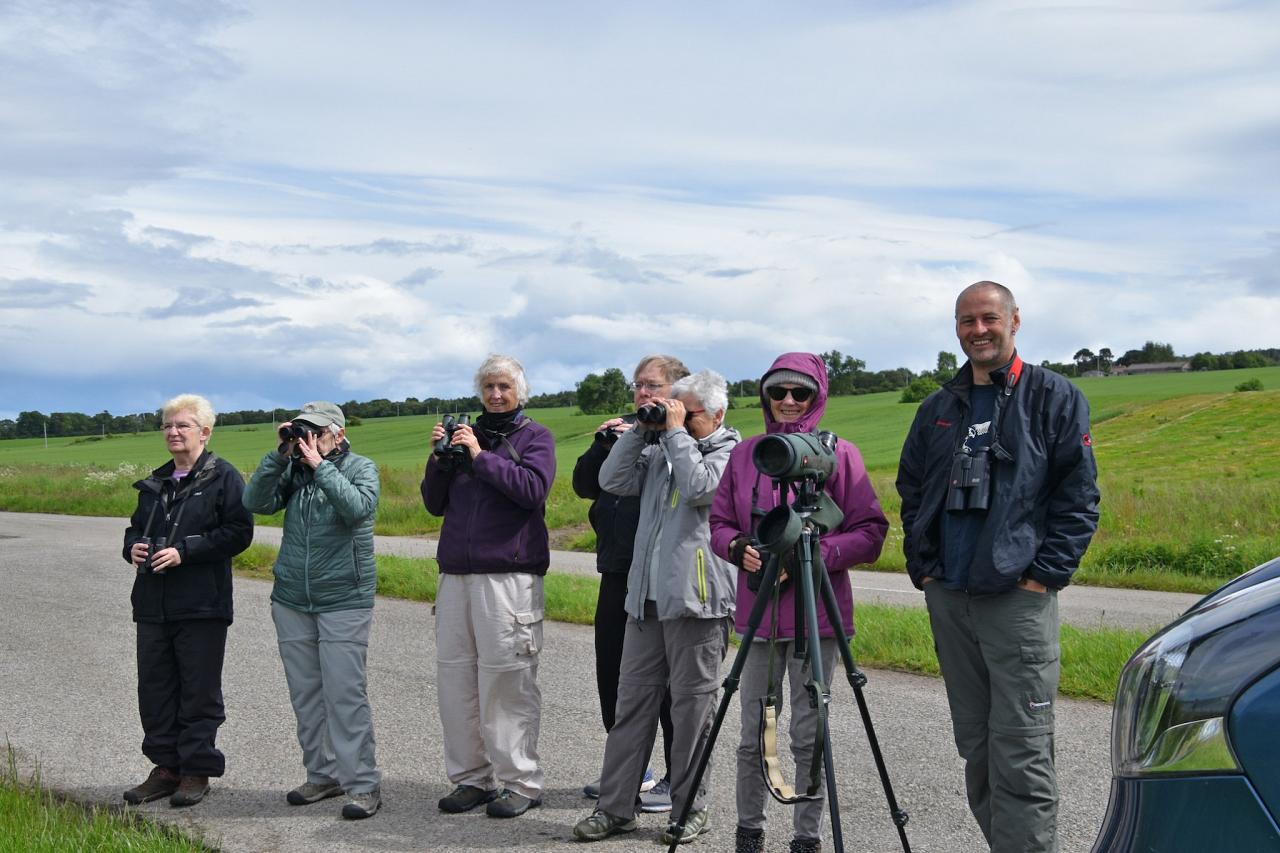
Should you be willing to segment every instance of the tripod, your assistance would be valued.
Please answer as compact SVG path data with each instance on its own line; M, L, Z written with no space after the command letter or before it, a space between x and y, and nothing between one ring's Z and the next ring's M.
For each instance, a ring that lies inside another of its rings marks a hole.
M785 500L791 481L780 480L782 502L759 521L759 548L768 554L761 570L762 577L738 652L723 685L725 691L714 718L712 728L699 755L689 791L698 791L730 702L739 685L741 676L766 607L779 583L779 567L783 554L794 553L799 568L796 633L797 654L805 633L811 641L804 645L810 680L806 687L816 706L834 847L837 853L844 853L843 839L827 712L831 696L823 668L816 600L820 593L850 685L855 697L892 818L905 853L911 853L905 827L909 817L896 800L863 692L867 679L855 663L842 624L837 600L827 572L813 557L822 532L839 524L843 513L820 491L820 484L808 476L798 483L798 495L791 506ZM695 798L688 796L677 821L678 829L667 853L675 852Z

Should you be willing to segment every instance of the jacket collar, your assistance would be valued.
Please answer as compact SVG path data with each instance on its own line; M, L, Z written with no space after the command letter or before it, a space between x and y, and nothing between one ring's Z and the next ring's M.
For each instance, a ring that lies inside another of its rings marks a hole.
M992 383L998 388L1003 390L1006 396L1011 394L1023 375L1026 365L1015 350L1012 359L1005 365L990 372ZM967 400L969 392L974 384L971 363L967 360L954 377L943 386L951 393Z
M166 480L170 480L176 467L175 463L172 459L152 472L148 477L135 483L135 487L139 489L146 489L158 493ZM206 448L191 469L184 481L191 483L204 479L211 475L215 468L214 464L218 458L216 454Z

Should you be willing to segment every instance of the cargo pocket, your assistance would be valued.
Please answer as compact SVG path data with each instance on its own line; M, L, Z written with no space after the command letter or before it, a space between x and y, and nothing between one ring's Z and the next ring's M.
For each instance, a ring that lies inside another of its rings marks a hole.
M543 639L543 623L544 615L542 610L515 612L514 617L515 623L513 635L513 648L517 657L532 657L537 655L542 647Z
M1020 645L1020 656L1026 671L1026 682L1021 697L1022 711L1029 724L1052 726L1054 719L1054 701L1058 684L1060 648L1057 643L1030 643Z

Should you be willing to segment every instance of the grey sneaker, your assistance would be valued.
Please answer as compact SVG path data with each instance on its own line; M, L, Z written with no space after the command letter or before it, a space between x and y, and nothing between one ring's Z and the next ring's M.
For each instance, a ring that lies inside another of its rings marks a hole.
M820 839L800 837L796 837L791 840L789 847L789 853L820 853L821 849L821 843Z
M505 788L486 807L487 816L498 818L512 818L520 816L530 809L540 806L542 802L541 798L531 798Z
M682 831L675 822L669 824L661 839L663 844L669 845L674 842L682 844L687 843L709 830L709 813L707 809L695 810L691 811Z
M652 789L642 792L639 796L639 810L644 813L659 813L671 811L672 806L671 793L671 784L669 779L665 777L654 785Z
M341 811L342 817L349 820L358 820L372 817L381 807L380 789L376 788L368 793L349 794L349 800L343 807Z
M604 839L615 834L631 832L637 829L637 824L634 818L623 818L614 816L597 808L592 814L581 820L574 826L573 833L576 838L581 841L595 841Z
M498 795L497 790L487 790L476 786L466 785L458 785L451 793L438 802L438 808L442 811L455 814L467 812L476 807L494 800Z
M323 782L307 782L288 792L286 796L287 802L291 805L298 806L312 804L328 798L339 796L344 793L343 789L334 779Z

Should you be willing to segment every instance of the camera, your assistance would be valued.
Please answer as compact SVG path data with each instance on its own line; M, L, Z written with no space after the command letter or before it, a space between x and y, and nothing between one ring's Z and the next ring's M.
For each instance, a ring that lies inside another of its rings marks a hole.
M146 557L142 563L137 566L137 574L164 574L165 570L153 568L153 559L156 553L168 547L167 538L162 536L154 539L144 536L139 539L139 542L148 546L148 552Z
M981 448L971 452L962 448L954 456L945 508L949 512L958 512L973 510L984 511L990 509L991 485L990 457L987 448Z
M759 472L775 480L790 480L811 479L821 485L834 470L836 462L835 450L837 438L832 432L823 431L811 433L778 433L767 436L756 444L752 452L752 461Z
M664 404L658 403L653 403L640 408L635 414L635 418L636 422L652 426L664 426L667 420L667 409Z
M440 464L450 468L455 467L464 461L468 455L466 448L452 445L452 438L458 427L470 424L470 417L466 413L458 416L446 415L442 423L445 434L434 444L433 453Z

